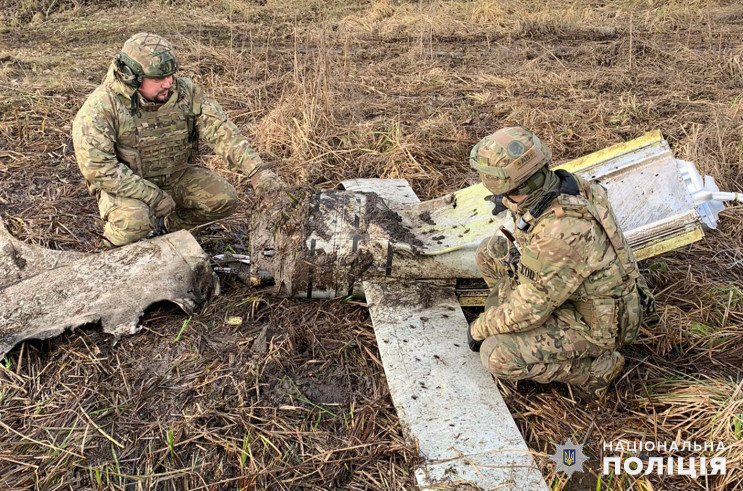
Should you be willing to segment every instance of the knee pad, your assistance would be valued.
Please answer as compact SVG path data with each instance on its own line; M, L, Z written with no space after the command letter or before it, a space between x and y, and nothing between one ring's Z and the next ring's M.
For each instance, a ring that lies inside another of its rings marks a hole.
M475 261L479 271L490 287L496 279L505 275L505 271L503 261L509 255L509 245L507 239L499 233L484 239L480 244L475 255Z
M486 265L488 261L488 257L486 251L488 242L490 238L484 238L481 242L476 251L475 256L475 261L479 270L482 274L483 269Z

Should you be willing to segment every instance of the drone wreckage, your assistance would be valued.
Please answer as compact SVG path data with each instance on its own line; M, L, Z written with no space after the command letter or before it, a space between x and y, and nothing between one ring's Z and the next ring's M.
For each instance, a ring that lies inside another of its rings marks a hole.
M268 209L252 216L249 257L219 256L217 270L237 272L259 283L271 278L276 294L307 298L366 297L392 397L408 440L417 444L424 460L415 472L418 485L425 488L445 483L467 483L485 488L507 484L516 489L548 489L488 372L461 339L467 324L460 306L482 305L488 292L480 278L473 256L480 242L501 227L513 231L514 224L508 212L494 213L491 194L480 184L422 203L405 180L355 179L343 181L337 190L320 192L303 201L285 225L277 229ZM15 240L0 222L0 358L24 339L45 339L81 325L99 322L105 332L118 336L137 333L140 316L149 305L167 299L189 313L199 303L219 293L219 282L210 260L190 233L181 231L97 254L53 251ZM604 184L616 216L638 261L701 240L705 229L715 229L723 201L742 200L741 194L720 192L710 176L701 177L693 163L675 159L659 131L558 166ZM480 425L481 420L499 421L498 425ZM467 415L481 414L476 421Z

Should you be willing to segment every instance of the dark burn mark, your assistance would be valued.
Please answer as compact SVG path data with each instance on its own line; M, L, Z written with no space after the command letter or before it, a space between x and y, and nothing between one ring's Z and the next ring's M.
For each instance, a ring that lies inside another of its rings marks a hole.
M419 247L423 245L422 241L416 237L414 233L402 223L402 217L394 211L388 208L382 199L374 193L363 193L366 197L367 201L366 210L366 218L367 223L375 223L388 232L390 237L396 242L403 242L415 247Z
M431 225L435 225L435 222L432 220L430 212L426 211L419 214L418 218L425 223Z
M314 266L310 266L308 274L307 287L307 298L312 298L314 269L315 270ZM309 254L310 258L314 257L315 253L316 244L316 240L312 238Z
M387 254L385 270L385 275L390 277L391 273L393 254L393 250L392 243L388 242Z

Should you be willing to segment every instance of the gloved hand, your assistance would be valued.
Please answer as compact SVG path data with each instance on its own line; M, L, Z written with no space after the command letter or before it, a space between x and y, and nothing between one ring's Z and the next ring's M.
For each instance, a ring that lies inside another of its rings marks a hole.
M176 204L169 194L161 190L157 200L152 207L152 212L156 218L164 217L168 215L174 211L176 207Z
M485 197L485 200L494 203L494 208L492 211L492 215L498 215L507 209L503 202L503 196L499 194L492 194Z
M256 195L261 196L265 195L280 196L288 186L270 169L266 168L267 169L260 169L251 176L250 181Z
M467 337L468 345L471 350L475 352L479 352L482 344L484 340L475 340L472 335L472 328L475 320L468 325L467 332Z
M291 220L296 210L305 195L300 191L289 187L271 170L265 169L260 171L251 177L251 182L256 194L262 202L261 206L262 212L267 213L266 218L275 230L281 228Z

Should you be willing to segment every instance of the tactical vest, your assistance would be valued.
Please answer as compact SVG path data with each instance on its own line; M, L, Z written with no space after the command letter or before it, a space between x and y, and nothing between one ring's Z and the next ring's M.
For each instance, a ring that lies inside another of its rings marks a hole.
M140 106L137 112L133 115L134 131L119 135L115 145L115 150L119 159L132 169L134 173L146 179L158 176L166 176L188 167L191 163L195 138L194 121L195 116L189 103L180 97L178 92L174 92L168 101L161 105L148 104Z
M569 300L591 329L591 333L598 344L611 344L615 340L620 344L627 344L635 338L641 319L632 313L639 308L637 281L640 277L633 254L626 241L611 210L606 192L599 184L576 178L581 192L576 195L560 194L553 203L534 223L552 214L594 220L599 224L616 255L617 259L589 275ZM542 268L541 260L531 256L527 248L523 248L518 267L518 281L532 282L538 277Z
M600 184L578 179L579 183L586 197L580 196L570 196L562 195L558 198L558 202L565 212L586 218L591 217L595 219L604 231L618 259L618 264L622 274L622 280L628 282L636 280L639 275L634 256L621 230L611 209L606 191Z

